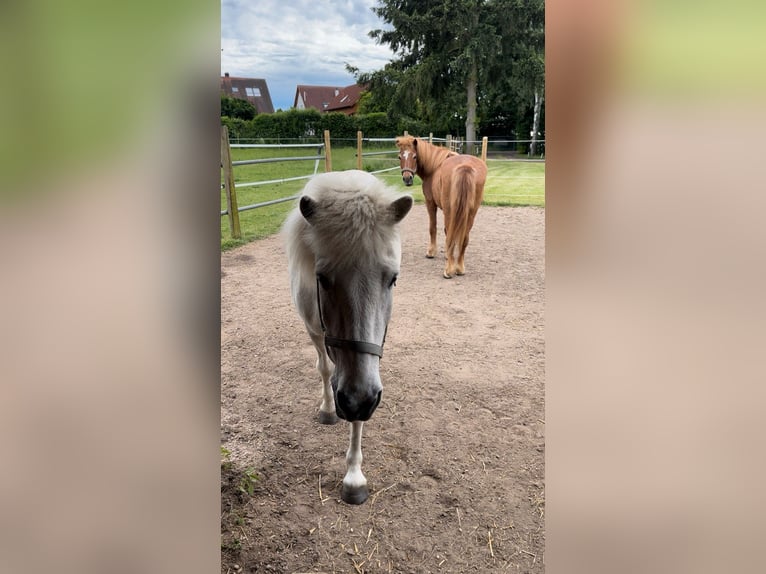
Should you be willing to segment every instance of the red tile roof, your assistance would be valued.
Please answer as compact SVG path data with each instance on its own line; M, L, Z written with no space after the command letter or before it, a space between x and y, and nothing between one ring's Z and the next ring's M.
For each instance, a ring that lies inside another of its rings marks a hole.
M326 111L343 111L350 110L346 113L352 113L356 110L356 106L363 90L363 87L357 84L345 87L341 91L329 105Z
M363 88L356 84L344 87L328 86L320 86L298 85L296 89L296 94L294 100L294 107L301 109L307 109L311 108L319 110L321 112L338 111L349 114L354 113Z
M231 97L246 100L255 106L258 113L274 113L274 109L270 94L265 79L251 78L231 77L228 73L221 77L221 91Z

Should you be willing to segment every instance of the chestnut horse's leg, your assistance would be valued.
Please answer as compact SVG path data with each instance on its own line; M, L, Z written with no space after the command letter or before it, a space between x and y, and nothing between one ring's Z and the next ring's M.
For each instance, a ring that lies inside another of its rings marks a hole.
M457 271L454 254L454 249L449 249L448 245L448 252L444 271L443 276L448 279L452 278L456 274L461 275Z
M435 201L426 199L426 206L429 217L429 235L430 239L426 254L426 258L434 258L436 251L436 236L437 214L437 207Z
M445 268L443 274L444 278L452 278L456 271L455 257L459 246L457 246L454 237L450 243L450 233L453 229L447 229L455 226L456 222L453 219L453 214L452 207L449 202L449 198L445 198L442 209L444 218L445 250Z
M363 421L355 421L350 424L350 444L346 455L347 471L343 479L342 484L341 497L343 501L349 504L361 504L367 500L369 494L366 479L361 470L361 466L363 459L361 445Z
M443 273L443 277L448 279L452 278L455 273L455 258L454 253L455 250L454 241L452 245L446 238L447 234L447 230L445 226L445 268ZM448 212L445 212L445 221L448 216Z
M467 232L465 237L460 250L457 262L455 269L455 273L461 276L465 274L465 270L464 257L467 246L469 242L469 235Z
M466 249L469 242L469 235L473 225L476 214L476 210L469 215L465 237L461 246L460 245L460 249L456 267L456 275L465 275L465 269L464 258Z
M330 380L334 367L327 354L324 344L324 339L323 335L309 334L317 352L318 357L316 367L322 377L323 389L322 401L319 410L318 419L321 424L336 424L340 419L336 416L334 399L332 390Z
M434 258L436 251L436 234L437 212L437 205L432 192L432 182L430 178L428 179L423 179L422 189L427 210L429 217L429 243L426 254L426 258Z

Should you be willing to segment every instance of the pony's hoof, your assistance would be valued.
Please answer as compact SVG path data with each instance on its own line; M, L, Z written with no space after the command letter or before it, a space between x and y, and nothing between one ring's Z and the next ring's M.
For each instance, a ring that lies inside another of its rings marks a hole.
M330 413L320 410L318 415L318 419L320 424L329 425L337 424L340 420L335 413Z
M359 505L364 503L367 499L369 495L368 487L366 485L361 487L348 487L343 483L341 493L341 498L345 503L353 505Z
M443 272L443 277L446 279L451 279L453 276L445 272L444 274Z
M457 272L456 270L456 275L461 276L462 276L466 273L465 272L464 270L458 270Z
M432 259L434 258L434 254L432 254L426 253L426 258Z

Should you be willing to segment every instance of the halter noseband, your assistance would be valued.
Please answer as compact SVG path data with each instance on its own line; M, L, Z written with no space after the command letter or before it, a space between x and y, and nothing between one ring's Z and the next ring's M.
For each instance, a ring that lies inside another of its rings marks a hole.
M328 336L323 319L320 296L320 284L318 276L316 282L317 304L321 328L324 336L325 347L329 356L329 347L344 348L359 353L371 354L382 358L383 354L383 345L385 341L387 330L387 325L381 345L363 341L344 339Z

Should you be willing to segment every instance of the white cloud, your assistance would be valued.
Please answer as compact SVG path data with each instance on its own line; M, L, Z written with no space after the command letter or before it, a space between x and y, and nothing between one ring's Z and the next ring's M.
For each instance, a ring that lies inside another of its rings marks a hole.
M388 46L379 46L367 35L370 30L383 27L383 23L371 10L377 0L284 0L223 0L221 18L221 71L235 75L266 78L276 108L287 108L292 105L296 84L346 85L353 82L353 77L346 72L345 63L364 71L370 71L382 68L393 56Z

